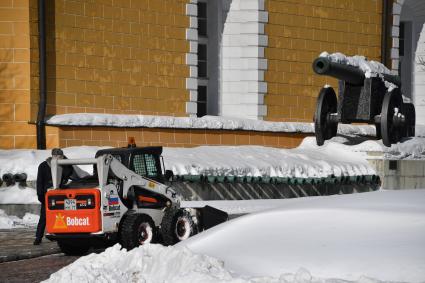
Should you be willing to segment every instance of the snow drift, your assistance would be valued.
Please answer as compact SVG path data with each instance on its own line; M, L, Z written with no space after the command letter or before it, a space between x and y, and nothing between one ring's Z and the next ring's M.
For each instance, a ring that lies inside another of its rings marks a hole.
M357 280L364 275L384 281L411 282L421 282L425 280L425 246L423 242L425 235L425 190L410 190L408 191L385 191L339 196L315 197L285 200L280 208L248 215L223 224L181 243L194 252L216 257L224 261L227 268L241 274L255 276L266 275L276 277L283 273L294 273L302 267L308 270L313 276L323 278L338 278L346 280Z
M0 229L25 228L23 227L34 227L38 224L39 216L30 213L26 213L23 217L22 219L17 217L18 216L10 216L6 214L4 210L0 209Z
M13 185L15 186L5 187L0 187L0 204L26 204L39 203L38 200L36 191L34 188L26 187L22 187L18 185Z
M83 257L52 275L48 282L213 282L387 282L423 282L425 278L425 247L422 242L425 237L425 190L412 190L408 191L383 191L351 195L289 199L282 202L279 208L241 217L215 227L173 247L164 247L156 245L147 245L128 252L122 249L117 245L100 254L93 254Z

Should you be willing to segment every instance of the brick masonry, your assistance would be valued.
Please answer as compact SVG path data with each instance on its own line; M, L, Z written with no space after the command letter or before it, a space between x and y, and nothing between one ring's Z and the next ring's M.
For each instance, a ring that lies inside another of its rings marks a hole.
M256 145L286 148L290 148L297 147L306 136L310 136L313 134L282 133L246 131L182 129L163 129L141 128L116 128L98 127L94 128L82 127L65 127L61 126L59 130L60 139L57 146L64 147L85 145L94 146L108 146L119 147L126 146L129 137L134 137L138 146L153 146L184 147L191 147L203 145Z
M196 48L191 39L196 28L196 18L194 12L197 0L100 0L84 1L59 0L47 2L47 59L48 115L79 112L179 116L194 115L196 96L196 68L191 55L196 54ZM380 60L381 0L303 0L251 0L246 3L258 3L262 14L268 15L267 20L258 21L258 45L265 58L254 62L258 67L258 84L246 85L254 88L259 95L249 96L259 110L257 118L274 121L311 121L315 107L315 101L320 87L327 83L336 86L336 81L314 75L311 69L311 61L322 51L365 55L371 59ZM35 123L38 107L38 32L37 0L2 0L0 7L0 148L36 148ZM127 133L130 129L108 129L108 138L98 140L97 135L106 130L88 128L75 130L65 128L47 127L47 147L83 144L121 145L126 142ZM211 132L174 130L174 142L160 142L165 145L179 145L183 146L209 144ZM292 146L299 137L291 134L241 133L250 137L245 143L270 145L262 139L271 136L278 136L277 146ZM240 134L218 132L212 135L221 137L212 144L232 144ZM189 135L189 142L178 142L176 136ZM142 133L167 131L160 129L139 129ZM111 139L111 134L117 131L122 135L119 139ZM77 135L81 131L86 133L86 142ZM149 144L158 142L142 139L143 143ZM287 138L288 142L279 142L281 138ZM206 136L193 140L192 136ZM228 140L228 135L235 137Z
M29 2L24 0L4 0L0 2L0 148L4 149L17 148L32 148L36 147L36 134L35 125L29 124L30 116L30 45ZM47 139L49 144L57 143L56 129L48 127L47 132Z
M265 74L268 90L265 100L267 107L267 115L264 120L281 121L312 121L317 97L321 87L327 83L337 88L337 81L322 76L318 76L313 73L311 66L312 62L322 51L332 52L340 52L350 55L363 55L372 60L380 60L380 53L382 1L374 0L346 0L342 1L326 0L317 1L313 0L298 1L282 0L266 0L266 9L269 14L269 20L266 26L266 35L268 35L268 46L265 51L265 55L268 65L268 69Z
M163 1L151 0L129 1L131 0L80 1L62 0L47 2L47 38L48 114L76 113L80 112L167 115L186 116L186 103L189 99L189 92L186 88L185 80L189 75L189 66L186 65L185 56L189 49L189 43L184 36L190 20L186 15L186 0ZM38 86L37 1L32 0L30 12L31 28L31 83L32 103L35 107L38 101ZM35 120L36 106L31 114L31 119Z

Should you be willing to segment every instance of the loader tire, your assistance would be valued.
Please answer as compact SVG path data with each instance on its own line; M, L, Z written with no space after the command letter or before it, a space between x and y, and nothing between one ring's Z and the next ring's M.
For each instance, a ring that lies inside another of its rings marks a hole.
M62 252L66 255L71 256L81 256L87 254L91 246L89 240L85 239L74 239L70 240L58 240L58 245L61 251Z
M151 217L145 214L134 213L126 216L123 221L120 231L120 243L122 247L128 250L128 251L141 245L155 242L155 226L153 221Z
M164 245L173 245L190 237L198 233L197 225L194 222L192 217L188 211L183 209L167 208L162 221L160 230Z

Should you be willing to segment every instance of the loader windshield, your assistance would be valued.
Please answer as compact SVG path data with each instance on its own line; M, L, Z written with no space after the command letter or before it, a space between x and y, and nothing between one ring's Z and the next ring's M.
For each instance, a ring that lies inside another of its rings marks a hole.
M138 174L138 175L145 176L152 179L159 180L162 176L160 169L159 162L156 157L155 155L148 153L138 153L133 156L132 161L132 165L134 172Z

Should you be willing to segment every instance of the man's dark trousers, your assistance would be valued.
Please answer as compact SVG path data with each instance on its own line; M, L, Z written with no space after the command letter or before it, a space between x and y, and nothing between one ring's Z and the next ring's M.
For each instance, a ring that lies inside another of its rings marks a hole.
M40 217L37 228L36 233L36 239L42 239L44 235L44 232L46 224L46 213L45 204L43 201L41 204L40 215Z

